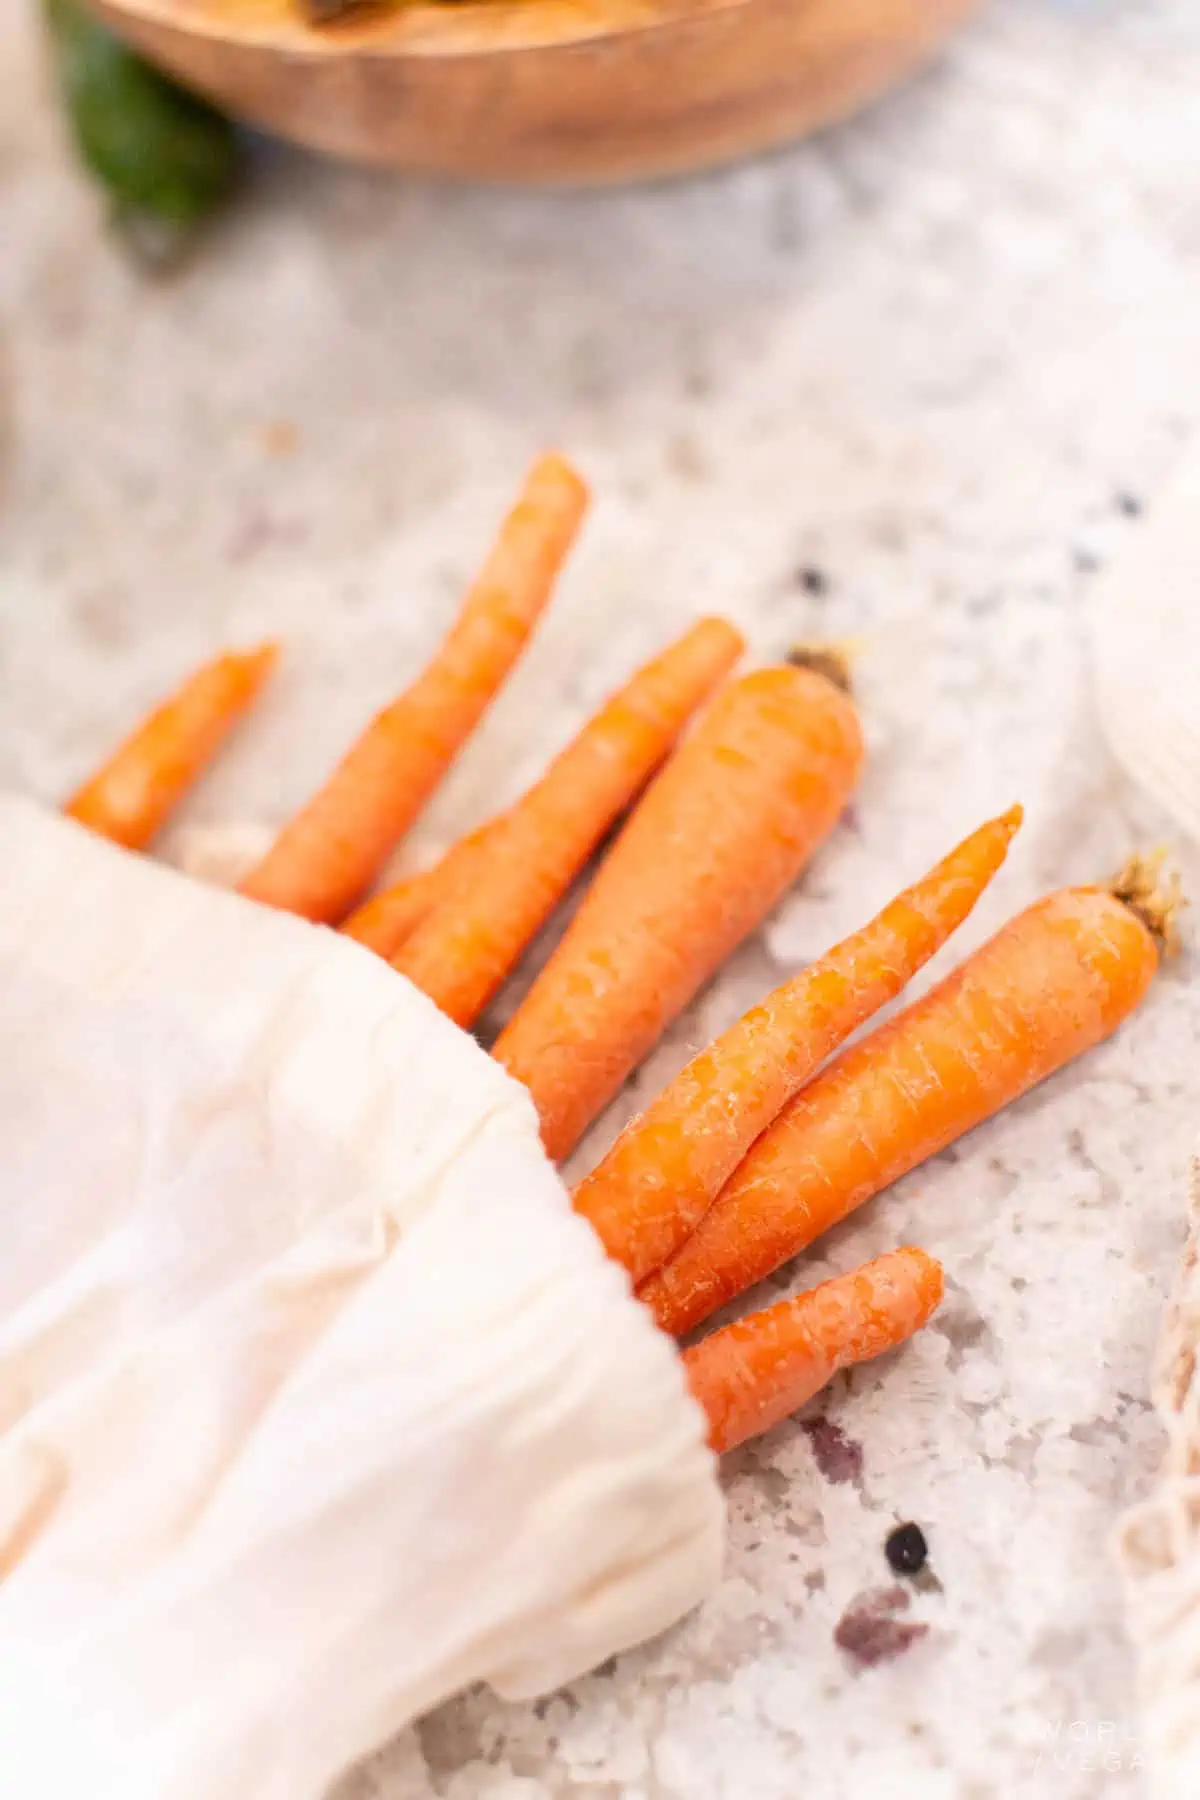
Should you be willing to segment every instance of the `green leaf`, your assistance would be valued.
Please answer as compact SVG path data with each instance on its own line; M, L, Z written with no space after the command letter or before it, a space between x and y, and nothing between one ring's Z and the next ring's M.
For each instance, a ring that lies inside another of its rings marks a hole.
M202 99L182 89L135 54L74 0L45 0L63 100L80 156L112 197L120 214L139 214L185 232L206 220L230 195L240 166L240 145L229 121Z

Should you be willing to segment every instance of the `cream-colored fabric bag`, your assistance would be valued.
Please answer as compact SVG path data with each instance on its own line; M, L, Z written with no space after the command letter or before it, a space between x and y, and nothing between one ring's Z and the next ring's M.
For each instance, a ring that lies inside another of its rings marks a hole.
M1200 843L1200 455L1194 455L1158 500L1126 552L1101 579L1092 610L1092 631L1098 714L1113 751L1128 773L1166 810L1192 839Z
M1160 1800L1195 1800L1200 1793L1200 1164L1193 1170L1190 1232L1179 1287L1168 1312L1154 1392L1156 1404L1167 1431L1169 1449L1153 1496L1123 1519L1118 1536L1118 1552L1126 1579L1131 1627L1140 1655L1140 1696L1146 1740L1145 1762L1150 1791Z
M1200 1376L1200 1176L1193 1176L1191 1228L1179 1288L1166 1318L1154 1393L1169 1438L1166 1459L1153 1496L1121 1521L1117 1551L1127 1585L1130 1628L1138 1648L1147 1781L1157 1800L1195 1800L1200 1793ZM1092 616L1098 712L1111 747L1129 775L1163 807L1190 838L1200 843L1200 460L1197 456L1177 476L1099 589Z
M718 1577L724 1518L712 1460L676 1354L629 1295L543 1155L528 1096L414 989L357 945L117 851L23 802L0 799L0 1592L0 1786L28 1800L314 1800L346 1766L461 1685L482 1678L512 1697L548 1690L681 1616Z

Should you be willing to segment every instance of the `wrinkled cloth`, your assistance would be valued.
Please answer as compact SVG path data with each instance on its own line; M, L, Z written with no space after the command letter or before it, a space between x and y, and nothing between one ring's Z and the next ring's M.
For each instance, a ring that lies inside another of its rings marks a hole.
M1130 1629L1138 1650L1141 1711L1146 1743L1145 1780L1156 1800L1193 1800L1200 1791L1200 1344L1200 1173L1193 1171L1190 1232L1179 1284L1164 1324L1153 1398L1169 1438L1167 1453L1153 1496L1126 1514L1117 1531L1117 1555L1126 1583ZM1130 777L1159 803L1191 839L1200 840L1200 458L1194 454L1154 504L1127 551L1100 584L1091 613L1097 711L1112 750Z
M1111 571L1101 579L1091 612L1094 672L1099 721L1119 762L1195 842L1200 842L1200 453L1178 473Z
M484 1679L512 1698L547 1691L675 1621L719 1576L724 1518L713 1462L677 1356L602 1253L541 1150L529 1096L407 982L354 943L128 855L21 801L0 799L0 1147L0 1772L23 1800L315 1800L346 1767L465 1683Z
M1190 1229L1178 1287L1167 1314L1154 1390L1155 1403L1167 1433L1168 1449L1155 1491L1147 1501L1125 1514L1116 1545L1126 1582L1131 1630L1139 1652L1141 1709L1146 1738L1145 1772L1149 1791L1158 1800L1193 1800L1200 1791L1200 1160L1193 1166Z

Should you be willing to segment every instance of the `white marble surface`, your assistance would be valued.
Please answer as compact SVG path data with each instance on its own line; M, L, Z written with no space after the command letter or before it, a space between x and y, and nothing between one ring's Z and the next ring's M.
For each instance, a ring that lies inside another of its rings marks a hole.
M273 699L192 810L192 821L281 813L437 633L525 457L546 440L561 442L593 478L600 502L553 619L420 837L429 846L518 786L607 684L699 607L728 608L767 652L812 632L867 633L866 696L875 758L854 817L762 940L748 947L642 1077L647 1089L776 975L860 918L985 811L1022 796L1030 825L965 941L1049 884L1097 875L1163 826L1110 769L1090 719L1082 640L1092 571L1138 528L1131 514L1200 422L1200 21L1190 0L1000 0L936 71L860 125L752 168L667 190L582 198L465 193L337 171L288 154L262 160L251 197L184 280L147 287L112 256L35 82L25 6L0 0L0 294L7 401L0 488L0 780L59 793L171 674L223 638L282 631L292 652ZM669 1638L531 1709L468 1695L387 1751L346 1792L363 1800L832 1800L871 1793L903 1800L1087 1800L1135 1794L1140 1755L1108 1532L1117 1507L1145 1490L1161 1446L1147 1406L1149 1355L1181 1237L1184 1162L1200 1124L1200 999L1183 962L1118 1040L868 1208L809 1259L803 1281L908 1239L945 1257L952 1293L938 1325L903 1357L838 1386L820 1408L864 1453L855 1480L825 1478L801 1423L729 1463L730 1567L721 1594ZM881 1538L906 1516L924 1523L941 1588L914 1601L930 1633L894 1662L861 1672L833 1645L834 1624L855 1594L887 1583Z

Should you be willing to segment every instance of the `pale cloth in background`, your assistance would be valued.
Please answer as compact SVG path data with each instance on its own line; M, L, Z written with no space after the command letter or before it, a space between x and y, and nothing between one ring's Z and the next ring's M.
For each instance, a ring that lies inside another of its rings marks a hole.
M1166 1320L1154 1396L1169 1439L1160 1481L1152 1498L1126 1515L1118 1534L1118 1553L1127 1580L1131 1629L1140 1651L1140 1687L1148 1783L1157 1800L1192 1800L1200 1791L1200 1238L1200 1174L1193 1168L1190 1228L1180 1283ZM1100 586L1093 619L1098 713L1112 749L1132 778L1156 799L1193 841L1200 841L1200 458L1192 458L1155 505L1147 522Z

